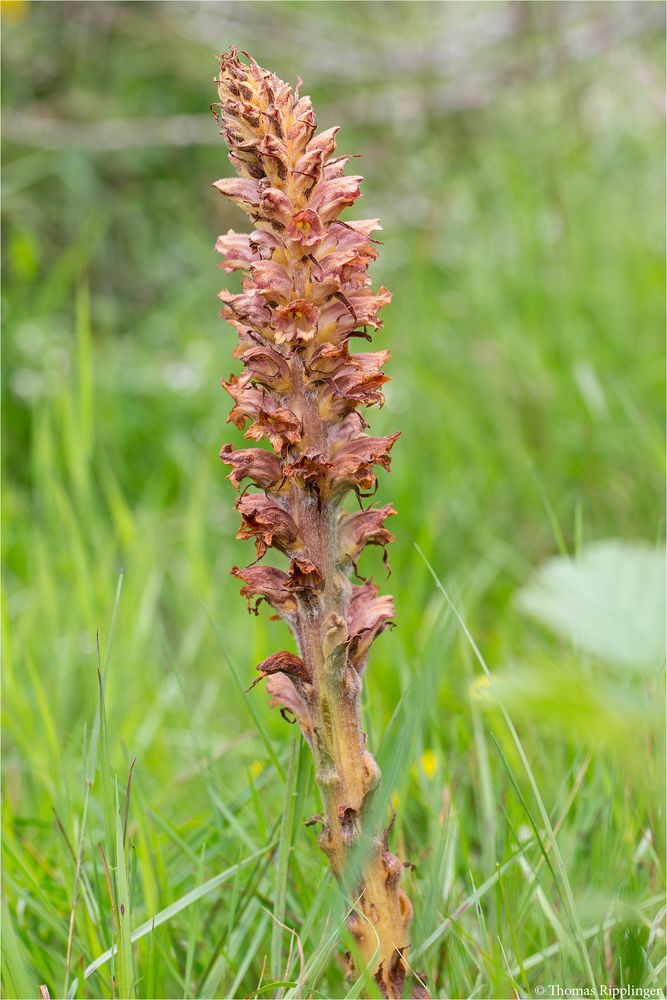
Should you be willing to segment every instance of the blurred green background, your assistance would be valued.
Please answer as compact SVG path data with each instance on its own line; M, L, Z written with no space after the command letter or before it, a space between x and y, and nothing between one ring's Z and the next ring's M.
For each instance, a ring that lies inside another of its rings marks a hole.
M395 292L376 345L392 351L385 409L368 413L375 433L403 432L377 497L396 506L390 581L371 555L364 568L396 595L398 627L376 645L367 679L366 722L398 814L396 849L416 866L404 878L415 907L415 965L428 976L434 996L530 996L538 984L661 986L664 974L662 658L637 654L638 623L657 590L637 563L664 535L664 6L659 3L3 2L4 787L3 994L34 997L43 982L54 996L118 996L108 963L84 981L84 968L112 943L112 915L98 843L106 842L99 772L83 814L98 699L96 633L105 662L109 766L123 792L135 757L126 853L134 927L254 852L269 851L140 939L133 956L137 996L346 995L330 911L336 896L312 833L295 820L282 854L271 853L286 799L285 773L293 735L258 687L246 698L256 661L290 642L281 625L248 617L229 568L248 560L218 449L241 436L225 424L230 402L217 383L232 370L233 332L218 317L217 291L227 282L212 249L218 233L247 224L210 186L231 171L213 116L215 55L234 43L312 95L320 128L341 124L340 151L360 154L365 193L354 214L382 217L384 245L373 276ZM633 543L583 581L595 611L573 602L602 635L629 621L610 653L515 599L544 560L610 537ZM297 986L269 986L297 980L298 960L284 973L290 934L275 945L278 914L302 941L309 973ZM309 762L297 757L298 820L318 811ZM463 617L493 677L489 684L417 545ZM632 577L637 586L614 606L603 588ZM515 741L499 708L500 694L519 732ZM74 885L79 889L67 960Z

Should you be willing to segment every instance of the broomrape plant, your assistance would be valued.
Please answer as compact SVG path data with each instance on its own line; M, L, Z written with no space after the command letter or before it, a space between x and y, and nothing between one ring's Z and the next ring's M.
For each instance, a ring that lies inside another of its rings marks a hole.
M249 216L255 228L249 235L228 231L216 243L225 271L245 273L240 294L222 291L223 317L238 330L238 345L234 353L245 369L222 384L235 401L229 419L253 441L268 439L273 451L257 446L237 450L226 444L220 458L232 468L228 477L237 489L248 480L236 504L243 520L237 537L254 540L257 558L248 567L232 569L254 614L263 600L288 623L300 652L277 651L257 666L274 705L295 718L313 753L323 805L319 843L352 904L348 923L362 959L385 997L401 997L405 981L412 907L400 884L403 865L388 848L388 833L368 830L360 867L351 863L381 773L367 746L359 712L362 681L372 643L392 623L394 602L369 579L354 584L359 556L367 545L385 546L394 539L384 523L396 511L389 505L363 507L362 501L377 488L375 466L390 469L390 451L399 435L368 436L360 407L383 403L387 351L350 353L351 338L371 339L369 331L381 328L378 311L392 299L387 288L371 289L368 268L377 255L378 220L340 221L340 213L359 198L361 177L344 175L349 156L335 156L337 127L318 133L310 99L264 69L249 56L246 65L234 48L220 58L219 103L212 106L238 177L219 180L214 186ZM271 547L288 558L287 571L258 563ZM350 513L345 502L354 493L360 509ZM420 982L413 995L426 996Z

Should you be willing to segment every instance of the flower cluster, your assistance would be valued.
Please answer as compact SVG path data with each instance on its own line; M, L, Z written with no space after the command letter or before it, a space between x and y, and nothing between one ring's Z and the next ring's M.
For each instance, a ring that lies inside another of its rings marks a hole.
M215 188L249 215L254 229L248 235L230 231L216 241L225 272L243 272L241 292L221 291L222 315L239 334L235 355L244 370L222 384L234 401L229 419L252 441L269 443L238 449L225 444L220 457L231 469L228 479L241 492L236 506L241 516L240 538L254 540L256 560L245 568L233 568L253 612L264 601L290 625L300 654L284 651L273 654L257 667L276 705L294 716L313 751L324 804L320 842L337 877L342 876L350 848L360 834L364 801L379 779L379 770L366 746L359 709L361 680L372 642L390 625L394 612L391 596L381 596L372 579L352 584L360 554L368 544L385 547L393 537L384 523L395 512L391 505L362 507L377 486L376 468L390 469L390 451L399 435L370 436L360 408L382 403L388 351L352 352L352 338L368 341L382 325L377 314L392 298L386 288L372 289L367 269L377 255L378 220L342 221L339 215L359 198L361 177L344 175L349 156L336 156L336 127L318 134L310 100L249 59L245 64L234 49L221 57L215 113L238 177L216 181ZM402 866L379 837L359 903L382 942L374 974L386 996L400 996L404 979L410 904L398 885ZM374 956L377 940L358 916L350 922L365 956ZM259 563L270 547L286 556L285 570ZM356 494L358 510L350 512L347 496Z

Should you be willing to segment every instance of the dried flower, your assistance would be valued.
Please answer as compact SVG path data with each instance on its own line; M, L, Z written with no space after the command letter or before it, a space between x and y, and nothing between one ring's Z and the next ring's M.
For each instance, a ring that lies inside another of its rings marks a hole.
M245 369L222 385L235 401L229 419L253 441L267 440L272 449L223 447L220 458L232 468L228 477L237 489L246 484L237 504L242 520L239 537L254 540L257 560L245 569L233 568L253 612L265 600L291 627L300 653L277 652L259 664L257 681L265 679L273 703L295 719L313 751L324 807L320 843L337 878L344 879L352 847L359 838L368 797L379 780L379 770L367 747L360 716L361 679L372 642L390 625L395 607L371 580L352 584L360 554L368 544L385 547L393 538L383 522L396 513L389 504L349 513L342 503L351 492L361 500L376 488L376 467L390 470L390 451L398 436L370 437L359 408L383 403L387 351L352 353L351 338L371 339L368 331L382 327L378 313L392 298L385 287L373 292L367 271L378 252L371 234L380 228L377 220L340 221L340 213L359 199L361 177L343 174L349 157L336 155L336 128L318 134L310 101L249 58L244 64L235 49L221 56L216 115L238 177L219 180L214 186L249 216L255 229L247 235L230 231L216 241L225 272L244 272L240 293L221 292L222 316L238 330L238 345L234 353ZM384 997L401 997L405 980L411 905L399 885L402 865L388 848L389 829L383 838L368 830L372 844L349 925ZM286 555L288 572L256 564L270 547Z

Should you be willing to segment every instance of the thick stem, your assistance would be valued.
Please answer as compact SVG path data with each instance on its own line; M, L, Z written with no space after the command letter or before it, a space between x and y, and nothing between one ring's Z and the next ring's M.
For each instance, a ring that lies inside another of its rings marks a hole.
M331 865L332 872L358 903L348 923L356 939L365 965L369 967L385 997L401 997L407 968L402 957L409 947L408 928L413 909L399 885L402 863L389 851L386 837L381 839L375 831L363 831L368 839L360 886L347 885L352 850L361 838L365 807L381 776L372 754L366 748L366 737L361 724L361 679L353 665L348 662L345 624L350 587L346 574L337 566L337 509L333 503L320 503L319 494L294 487L290 504L306 548L320 564L325 585L322 593L313 598L307 591L299 600L297 636L301 654L313 682L313 749L316 765L316 776L324 806L323 829L318 840ZM315 401L301 394L299 408L307 436L301 445L328 451L325 426L318 416Z

